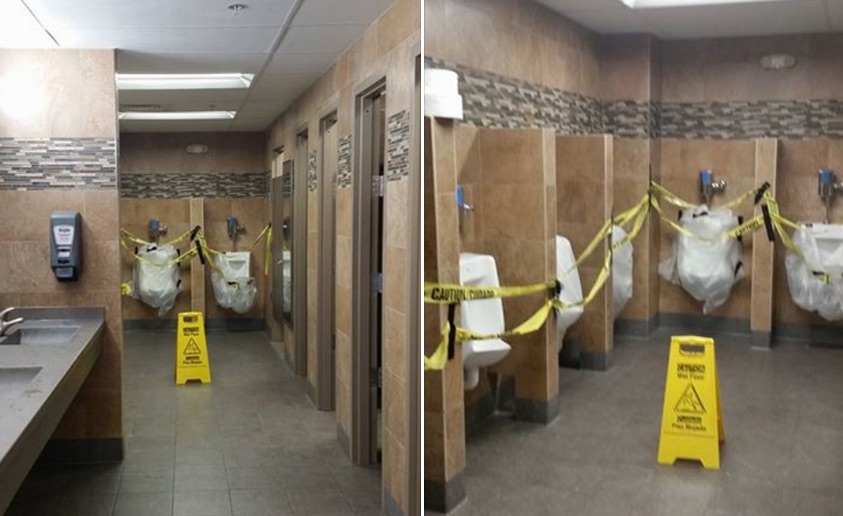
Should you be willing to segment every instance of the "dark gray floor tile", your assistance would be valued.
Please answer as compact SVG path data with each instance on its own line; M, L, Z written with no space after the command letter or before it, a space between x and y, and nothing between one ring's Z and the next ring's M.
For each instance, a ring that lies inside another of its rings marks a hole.
M114 516L172 516L173 500L173 493L120 493L118 494L114 512Z
M230 490L232 509L234 516L288 515L292 514L288 500L280 490L274 489L246 489L242 490Z
M214 490L228 489L226 474L224 467L209 469L202 469L183 467L177 467L175 474L175 492L185 491Z
M59 500L53 513L54 516L111 516L114 510L117 494L108 494L106 495L79 495L65 496Z
M230 498L228 490L217 490L215 491L204 491L176 492L174 495L174 501L173 516L229 516L232 514Z
M122 478L119 488L120 492L131 493L173 492L174 486L174 469L166 469L157 471L151 470L145 472L135 473L125 473Z
M293 514L311 515L322 514L334 514L351 512L352 508L345 496L339 491L325 490L321 491L297 492L288 492L287 494Z

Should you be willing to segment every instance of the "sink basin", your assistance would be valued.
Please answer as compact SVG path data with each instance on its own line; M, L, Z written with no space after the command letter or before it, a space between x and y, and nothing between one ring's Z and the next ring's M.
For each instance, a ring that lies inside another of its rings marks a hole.
M9 398L18 396L26 389L37 374L41 371L42 367L16 367L14 368L0 368L0 398Z
M12 330L6 337L0 337L0 345L53 344L60 344L69 341L77 332L79 328L76 326L55 326L51 327L22 327Z

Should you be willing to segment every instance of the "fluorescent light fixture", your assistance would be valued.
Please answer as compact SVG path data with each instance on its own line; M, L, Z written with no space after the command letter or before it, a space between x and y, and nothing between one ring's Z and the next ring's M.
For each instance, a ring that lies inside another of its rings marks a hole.
M56 48L57 44L23 3L19 0L0 0L0 44L0 48Z
M118 118L121 120L142 120L151 121L184 120L229 120L234 119L236 112L232 111L186 111L184 112L121 112Z
M8 76L0 78L0 112L14 119L21 120L30 119L40 114L44 110L45 98L40 80L27 77Z
M661 8L682 7L711 6L715 5L734 4L765 3L782 2L795 0L619 0L624 4L633 9Z
M179 90L186 89L190 90L203 89L241 89L250 88L255 74L226 73L222 74L118 74L116 76L118 89L123 90Z

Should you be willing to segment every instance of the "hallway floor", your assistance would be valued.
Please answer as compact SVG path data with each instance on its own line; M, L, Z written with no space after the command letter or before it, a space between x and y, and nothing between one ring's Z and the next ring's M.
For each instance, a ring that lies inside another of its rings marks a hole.
M457 516L526 514L627 515L840 515L843 511L843 349L810 348L795 342L780 343L771 351L751 350L748 338L732 336L716 338L717 362L722 397L726 440L721 449L721 470L708 472L695 462L678 462L675 467L662 467L656 461L670 333L661 329L649 339L616 339L615 366L607 373L561 369L561 415L549 426L520 423L503 416L493 418L483 429L468 438L467 468L464 474L467 500L452 513Z
M303 514L360 515L380 514L381 500L381 471L353 466L337 443L334 413L315 411L306 394L306 379L296 377L272 349L264 332L243 333L209 332L208 337L212 385L191 384L177 388L173 381L175 332L130 331L125 333L124 388L125 460L120 464L90 466L34 467L6 515L49 516L130 516L298 515Z

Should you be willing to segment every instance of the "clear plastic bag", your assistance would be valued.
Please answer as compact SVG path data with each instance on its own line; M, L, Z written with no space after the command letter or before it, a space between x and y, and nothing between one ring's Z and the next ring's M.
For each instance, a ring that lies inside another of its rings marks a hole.
M557 262L557 277L561 284L562 288L558 296L559 300L568 305L575 305L582 302L583 297L579 274L575 265L576 261L569 241L561 236L556 236ZM566 332L580 317L584 310L583 306L579 305L557 310L556 315L558 334L558 346L561 350L561 342Z
M818 241L824 241L823 234L840 229L824 225L801 225L794 231L793 240L794 246L800 251L802 257L788 250L785 260L787 280L792 299L797 306L809 312L815 312L828 321L843 320L843 262L840 258L841 248L837 246L820 245ZM824 274L828 274L829 282L824 281ZM837 243L840 239L833 239L829 242Z
M612 278L614 319L618 316L633 295L633 250L632 243L628 241L615 250L612 257ZM620 226L613 225L612 230L611 241L613 245L618 242L624 239L627 235L626 231Z
M254 279L250 277L237 277L236 271L230 266L228 257L224 254L216 254L214 258L215 267L211 275L212 285L216 301L221 307L232 310L237 313L244 314L250 311L254 306L257 295L257 289Z
M723 234L739 225L738 218L728 208L715 208L709 210L707 206L702 205L695 208L681 211L679 225L702 238L681 233L676 236L673 255L659 264L659 274L666 280L681 286L695 299L703 303L703 313L708 314L727 301L734 284L744 276L741 255L742 251L740 242L734 238L722 238Z
M133 280L132 297L140 300L150 306L158 309L158 316L163 315L174 307L176 297L181 290L181 284L178 265L170 262L178 257L178 251L171 245L162 246L150 245L138 250L137 255L142 259L136 259L133 271Z

